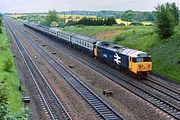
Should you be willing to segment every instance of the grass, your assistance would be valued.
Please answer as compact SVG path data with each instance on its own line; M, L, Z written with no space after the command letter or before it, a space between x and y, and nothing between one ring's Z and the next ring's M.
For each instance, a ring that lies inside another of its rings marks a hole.
M22 102L22 97L20 91L18 90L20 83L18 74L15 67L15 65L13 62L13 66L11 72L5 72L3 68L3 62L8 58L10 58L12 61L13 59L10 48L10 44L8 40L6 35L5 28L3 28L3 32L4 33L0 34L0 46L7 47L7 50L4 50L0 49L0 84L5 84L6 89L8 96L9 107L11 114L14 114L20 111L21 111L22 107L23 107Z
M127 27L125 26L121 27L121 28L118 26L86 26L81 25L77 26L72 26L64 28L63 29L63 30L74 33L83 35L87 36L92 37L99 33L110 31L113 31L121 29L125 29Z
M140 26L134 27L131 26L128 30L126 30L114 38L114 40L110 42L124 46L131 47L129 48L136 49L149 52L150 51L152 47L157 46L155 45L159 44L159 39L158 34L154 33L154 31L153 27L147 26L148 27L144 26Z

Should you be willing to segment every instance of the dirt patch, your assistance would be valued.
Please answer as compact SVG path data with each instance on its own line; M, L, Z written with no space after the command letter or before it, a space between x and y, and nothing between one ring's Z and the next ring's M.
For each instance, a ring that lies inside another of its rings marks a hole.
M97 34L92 37L99 40L107 41L110 40L124 31L120 30L116 30L114 31L103 32L97 33Z

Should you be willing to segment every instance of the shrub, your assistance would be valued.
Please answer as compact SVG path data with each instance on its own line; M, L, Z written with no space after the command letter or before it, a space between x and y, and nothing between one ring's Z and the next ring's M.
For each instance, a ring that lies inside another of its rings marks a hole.
M4 61L4 63L3 67L5 71L10 72L13 65L13 63L11 59L9 57L8 59Z
M128 25L141 26L143 25L143 24L139 22L133 22Z

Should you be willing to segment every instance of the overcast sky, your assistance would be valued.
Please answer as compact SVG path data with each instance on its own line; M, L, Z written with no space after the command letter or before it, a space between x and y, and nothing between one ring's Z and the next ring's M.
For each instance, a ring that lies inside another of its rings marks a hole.
M105 10L111 10L122 11L130 9L134 10L143 11L151 11L155 10L154 7L158 5L156 4L162 4L166 2L171 2L169 3L175 2L178 6L180 9L180 0L0 0L0 12L19 12L23 13L28 12L48 12L51 8L51 10L54 9L57 11L62 11L81 10L90 10L94 11Z

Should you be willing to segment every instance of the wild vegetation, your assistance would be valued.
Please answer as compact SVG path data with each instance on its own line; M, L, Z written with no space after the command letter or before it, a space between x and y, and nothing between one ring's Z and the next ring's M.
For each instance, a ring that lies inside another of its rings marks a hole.
M24 120L28 119L28 107L27 109L23 107L22 100L21 91L19 91L20 81L19 82L19 77L14 64L13 59L10 48L10 44L6 36L5 28L1 25L0 25L2 28L2 32L0 35L0 120L10 120L19 119Z

